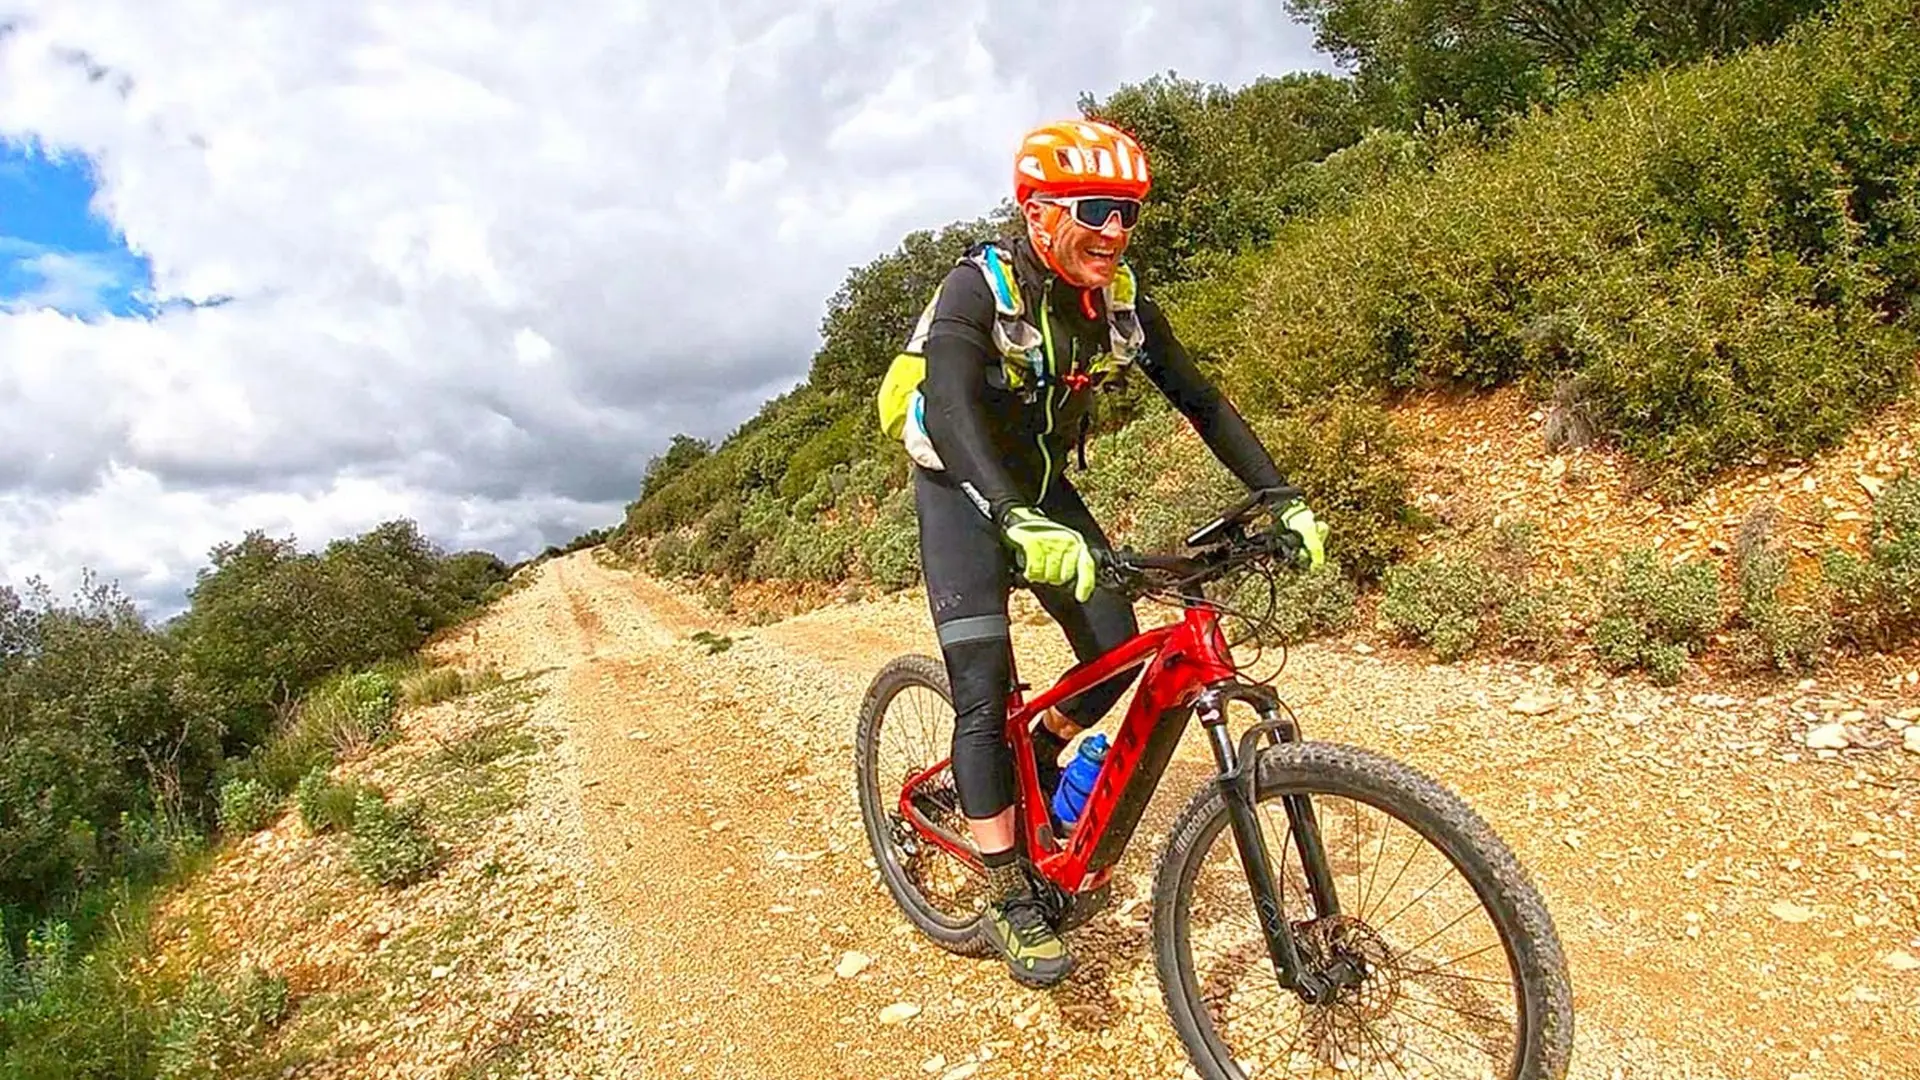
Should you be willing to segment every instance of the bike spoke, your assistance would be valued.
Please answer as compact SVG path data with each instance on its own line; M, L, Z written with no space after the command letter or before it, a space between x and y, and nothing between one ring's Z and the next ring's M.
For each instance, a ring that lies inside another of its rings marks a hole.
M1391 1066L1397 1075L1406 1080L1406 1072L1394 1058L1394 1054L1389 1050L1384 1041L1374 1034L1371 1025L1362 1023L1356 1026L1363 1040L1370 1042L1382 1052L1381 1060ZM1357 1010L1347 1008L1348 1013L1358 1018Z
M1454 869L1450 863L1440 877L1417 895L1390 918L1382 923L1372 924L1376 930L1383 930L1394 923L1402 915L1416 905L1442 883L1455 874Z
M1383 905L1388 896L1392 895L1394 889L1414 860L1424 849L1423 845L1416 843L1392 881L1382 893L1380 898ZM1363 921L1371 922L1372 914L1374 909L1363 909L1361 917Z
M1481 908L1477 906L1469 909L1453 919L1445 926L1429 935L1420 942L1401 951L1394 959L1398 959L1412 954L1420 948L1451 929L1469 917L1479 912Z
M1497 934L1491 944L1463 944L1483 931L1463 929L1482 908L1476 898L1459 896L1447 879L1464 876L1442 852L1445 870L1421 883L1420 851L1431 844L1405 823L1360 800L1316 793L1310 797L1323 831L1323 850L1339 854L1328 869L1347 881L1360 911L1389 916L1378 925L1354 917L1346 904L1338 916L1317 913L1298 847L1271 794L1256 805L1283 909L1309 970L1318 970L1340 954L1363 959L1367 976L1323 1005L1307 1005L1275 980L1257 913L1247 904L1244 871L1230 831L1222 828L1193 883L1188 901L1189 945L1196 975L1207 988L1204 1013L1233 1058L1263 1076L1377 1077L1381 1080L1421 1080L1441 1076L1481 1080L1486 1075L1506 1076L1502 1047L1514 1046L1520 1016L1500 1003L1518 995L1514 982L1470 967L1482 956L1503 956ZM1411 832L1411 849L1401 854L1391 832ZM1389 925L1412 944L1404 947L1379 935ZM1421 954L1448 940L1462 943L1434 958ZM1328 804L1336 797L1350 803L1345 812ZM1354 833L1344 840L1331 833L1341 827ZM1355 860L1350 871L1337 866L1343 857ZM1403 882L1420 886L1400 898Z

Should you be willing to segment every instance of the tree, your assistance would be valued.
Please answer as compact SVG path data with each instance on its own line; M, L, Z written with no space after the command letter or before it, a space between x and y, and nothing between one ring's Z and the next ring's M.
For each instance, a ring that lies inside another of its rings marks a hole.
M1799 19L1831 6L1832 0L1286 0L1287 11L1316 30L1316 44L1354 72L1356 85L1381 121L1408 128L1435 111L1489 121L1521 112L1532 104L1604 88L1624 77L1657 66L1686 62L1773 40Z
M684 434L675 434L667 450L650 460L644 474L640 499L644 501L660 490L666 483L712 453L712 446L706 441Z
M812 362L807 386L828 395L844 391L857 398L871 399L893 357L900 352L933 292L966 249L977 241L1010 236L1018 221L1009 200L994 213L969 221L953 222L936 230L919 230L909 234L895 250L851 271L829 303L821 325L822 343Z
M1201 256L1237 252L1269 240L1289 213L1283 196L1288 172L1359 140L1365 129L1363 110L1350 81L1308 72L1260 80L1238 90L1182 79L1171 73L1121 87L1102 101L1083 94L1079 107L1085 116L1115 123L1140 139L1151 163L1153 186L1148 208L1130 242L1128 257L1150 288L1195 276Z

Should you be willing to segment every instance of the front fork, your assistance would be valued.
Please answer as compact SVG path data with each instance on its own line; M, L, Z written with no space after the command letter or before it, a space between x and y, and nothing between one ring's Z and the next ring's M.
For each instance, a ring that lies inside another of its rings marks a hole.
M1195 713L1207 732L1219 770L1216 780L1226 802L1231 827L1268 951L1281 987L1292 991L1309 1004L1325 1003L1354 975L1344 964L1327 973L1304 969L1292 927L1285 918L1280 889L1262 832L1256 806L1256 777L1259 739L1264 735L1272 746L1299 740L1300 732L1292 719L1280 716L1277 697L1268 687L1232 684L1208 688L1195 702ZM1305 795L1282 796L1289 823L1290 839L1301 857L1316 919L1338 915L1338 902L1312 803ZM1237 748L1226 726L1225 704L1238 699L1250 704L1261 719L1242 734Z

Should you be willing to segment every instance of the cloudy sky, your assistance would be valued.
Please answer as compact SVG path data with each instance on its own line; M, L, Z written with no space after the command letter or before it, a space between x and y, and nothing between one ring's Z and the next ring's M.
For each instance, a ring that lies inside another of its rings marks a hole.
M983 212L1004 194L1012 141L1030 124L1074 112L1076 97L1165 71L1225 84L1329 64L1270 0L1186 0L1164 3L865 0L725 0L708 4L322 0L0 0L0 585L42 576L64 599L85 567L120 583L156 616L175 610L212 546L256 527L311 547L404 515L449 549L483 547L511 560L617 520L646 463L677 430L717 439L805 374L825 301L848 270L891 248L905 231Z

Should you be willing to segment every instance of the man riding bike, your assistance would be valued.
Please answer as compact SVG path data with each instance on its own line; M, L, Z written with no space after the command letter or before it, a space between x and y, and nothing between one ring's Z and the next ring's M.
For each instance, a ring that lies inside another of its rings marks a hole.
M1251 428L1184 352L1159 308L1141 293L1122 257L1150 186L1146 156L1132 136L1104 122L1074 120L1041 126L1025 136L1014 160L1015 199L1024 218L1024 236L975 245L946 276L881 388L881 422L889 434L903 439L912 458L923 573L956 711L951 767L962 810L990 877L984 932L1021 984L1049 987L1072 971L1072 957L1048 923L1016 859L1013 754L1003 734L1012 667L1007 600L1017 565L1080 659L1089 660L1138 633L1130 602L1096 585L1090 545L1107 546L1107 538L1064 473L1073 440L1084 441L1093 392L1137 366L1186 417L1218 460L1251 490L1286 486L1278 468ZM1106 714L1132 680L1120 676L1044 715L1033 733L1043 786L1050 796L1068 740ZM1297 498L1280 509L1281 523L1300 534L1313 564L1322 561L1325 529Z

